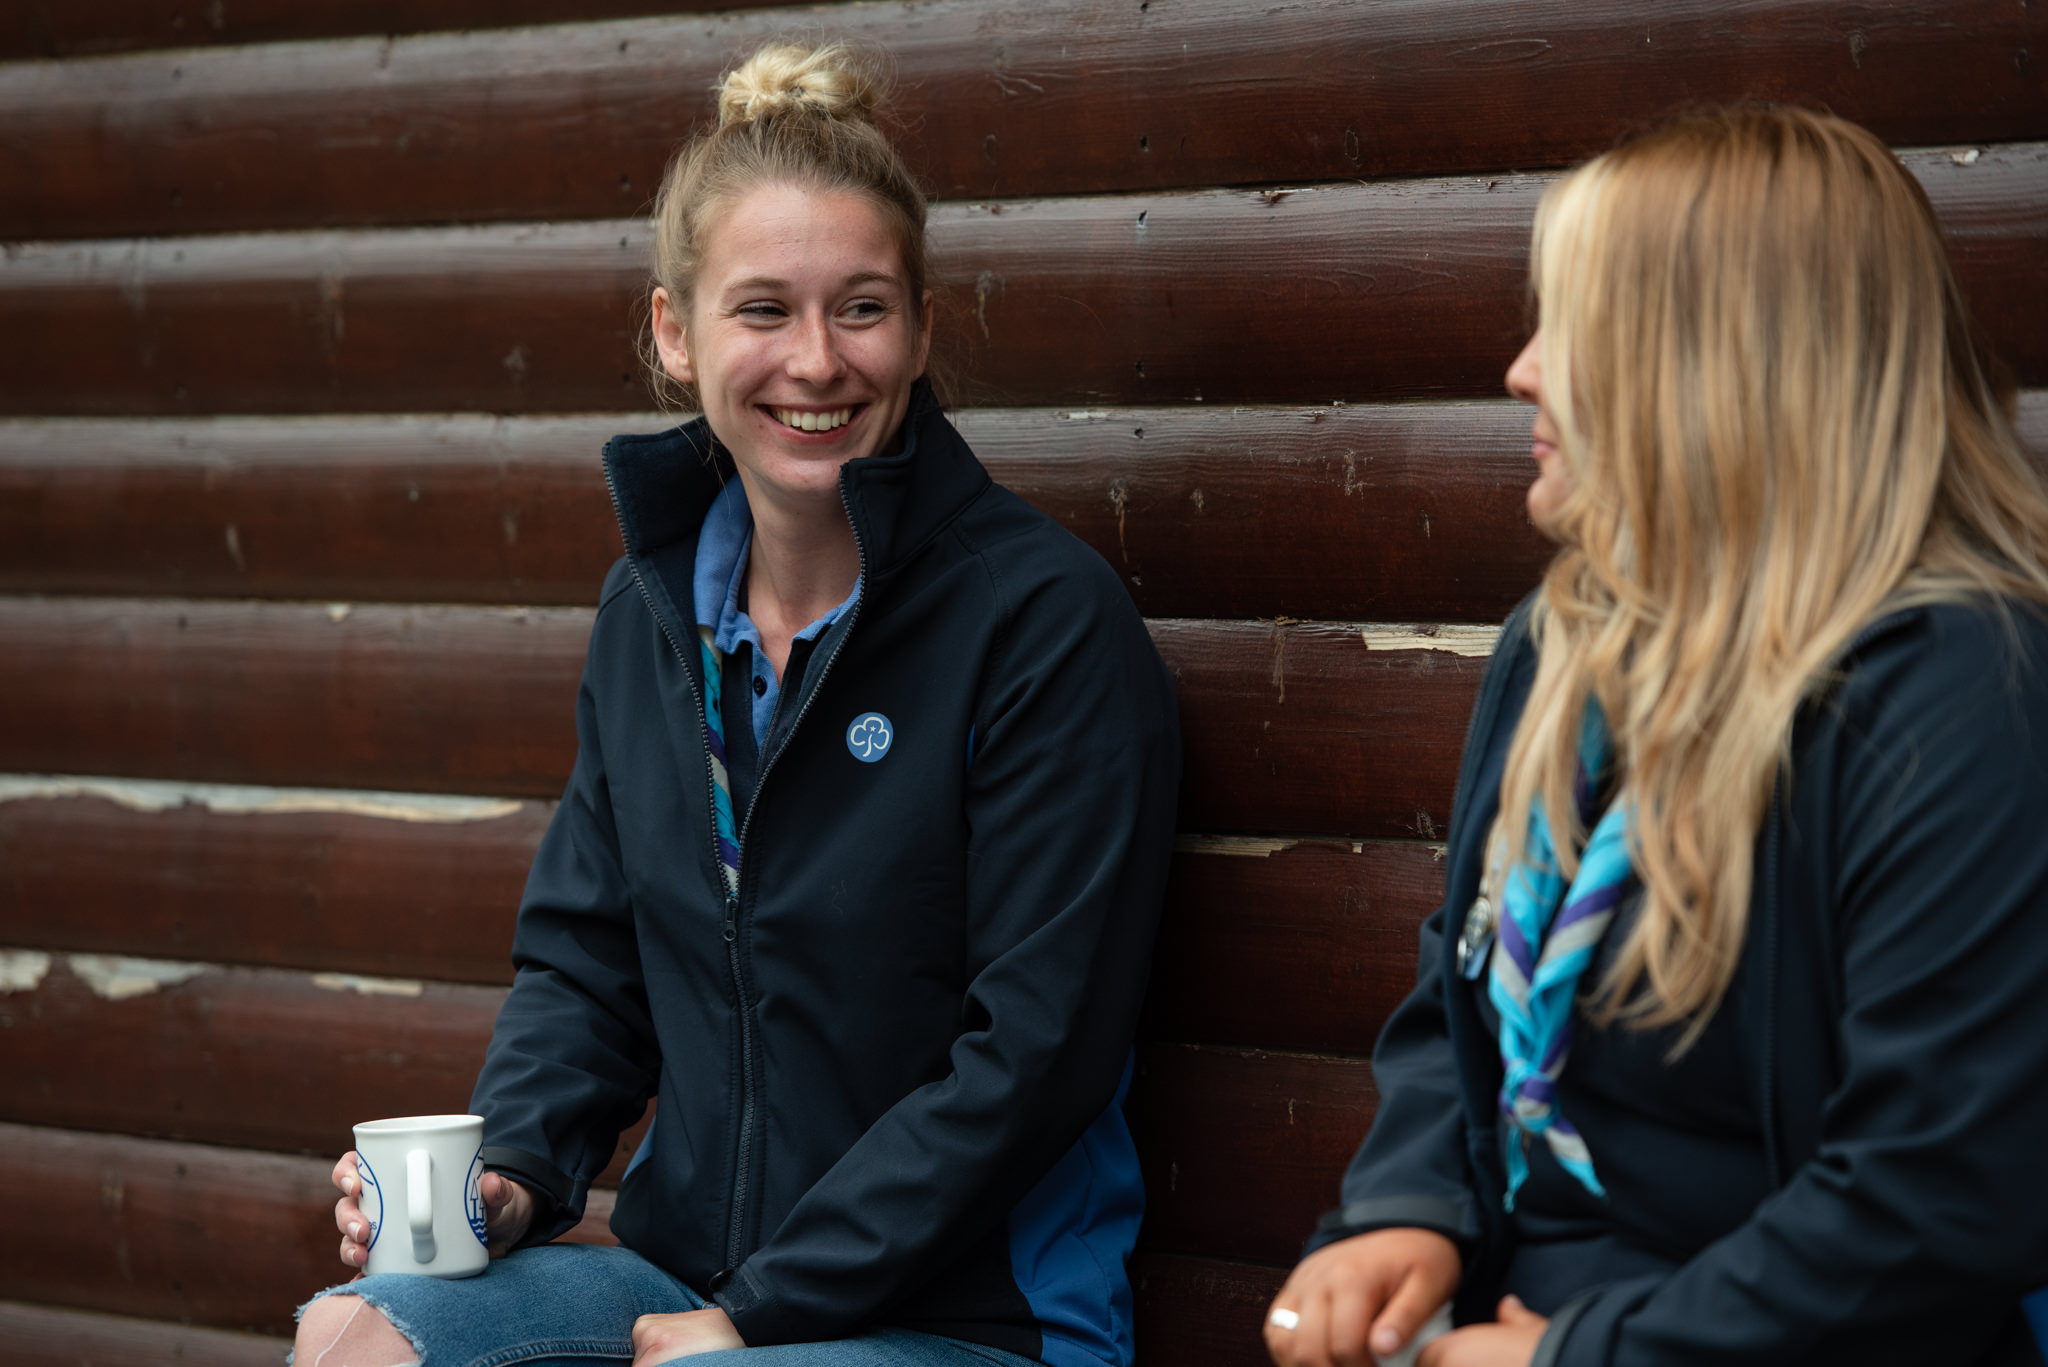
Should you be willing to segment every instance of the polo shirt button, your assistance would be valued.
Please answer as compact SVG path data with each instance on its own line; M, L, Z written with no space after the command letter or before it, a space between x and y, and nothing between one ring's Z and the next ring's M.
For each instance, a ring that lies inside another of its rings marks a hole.
M756 697L764 696L767 689L767 682L765 678L757 675L753 680L753 691Z

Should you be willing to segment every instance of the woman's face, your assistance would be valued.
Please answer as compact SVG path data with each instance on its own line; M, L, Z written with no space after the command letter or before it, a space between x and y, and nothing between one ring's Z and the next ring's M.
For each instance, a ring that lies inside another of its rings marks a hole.
M1540 358L1541 332L1534 333L1506 373L1506 387L1513 397L1536 407L1531 454L1539 470L1526 495L1527 512L1534 527L1556 540L1556 516L1574 486L1574 479L1560 449L1558 429L1551 416L1551 407L1545 394Z
M913 300L895 236L877 209L858 196L773 184L756 187L713 215L707 230L695 296L686 312L661 288L653 293L654 330L659 357L671 377L696 386L711 431L733 454L752 498L837 499L838 469L844 462L880 452L894 442L905 415L912 383L924 371L929 346L929 296Z

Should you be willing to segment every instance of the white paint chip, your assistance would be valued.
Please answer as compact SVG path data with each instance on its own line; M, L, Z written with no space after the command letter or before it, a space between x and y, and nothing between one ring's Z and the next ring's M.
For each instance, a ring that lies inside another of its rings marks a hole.
M347 603L333 603L328 605L327 612L330 622L338 624L344 621L352 612L352 605Z
M1983 153L1981 148L1970 148L1969 149L1953 150L1948 153L1949 158L1956 164L1960 166L1967 166L1972 165L1978 161Z
M1472 658L1487 658L1493 653L1499 634L1499 627L1463 625L1422 626L1364 626L1359 634L1368 650L1422 650L1439 651Z
M93 993L104 1000L117 1001L150 994L166 987L177 986L209 970L206 964L96 955L69 955L66 962L71 972L84 981Z
M312 974L312 982L315 987L332 991L350 991L363 995L417 998L423 994L423 983L418 980L404 980L335 973Z
M87 777L0 775L0 801L75 798L99 798L138 812L155 813L190 805L224 814L263 815L329 813L425 823L457 823L498 819L517 813L523 804L511 799L366 791L299 789Z
M1100 420L1109 418L1111 413L1107 410L1075 410L1062 413L1058 415L1067 420L1077 421Z
M35 991L46 975L52 962L52 956L45 952L16 950L0 950L0 994Z

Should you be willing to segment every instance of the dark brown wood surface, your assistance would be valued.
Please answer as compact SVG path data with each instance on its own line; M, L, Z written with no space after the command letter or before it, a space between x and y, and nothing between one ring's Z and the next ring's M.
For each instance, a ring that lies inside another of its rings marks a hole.
M1260 10L1223 0L1058 0L1023 7L994 0L930 0L792 13L774 11L268 47L214 47L97 61L0 66L0 181L37 188L0 203L0 239L380 223L607 217L641 213L673 148L704 113L718 72L793 21L887 46L903 78L907 154L938 196L954 199L1333 180L1555 166L1586 156L1679 101L1770 96L1826 105L1904 146L2048 137L2048 97L2035 64L2048 41L2048 20L2013 0L1958 0L1938 8L1771 0L1732 11L1713 0L1671 0L1651 8L1621 0L1516 0L1483 6L1436 0L1371 5L1322 0Z
M377 1115L458 1113L465 1109L504 990L395 980L364 981L290 971L79 959L59 955L37 985L0 996L0 1070L10 1081L0 1100L0 1121L334 1157L351 1146L350 1125ZM1290 1257L1335 1193L1339 1174L1370 1123L1374 1095L1364 1059L1154 1043L1141 1046L1130 1107L1150 1194L1147 1243L1176 1251L1281 1262ZM628 1130L610 1166L614 1182L641 1136Z
M515 907L550 805L534 802L453 806L392 797L371 808L361 795L101 782L68 795L0 795L0 944L59 954L84 953L502 985L511 979L509 948ZM1154 1040L1366 1052L1387 1012L1413 984L1416 929L1442 896L1440 847L1423 843L1188 836L1177 848L1143 1032Z
M0 591L590 605L620 545L597 454L613 432L658 430L666 420L648 412L584 418L428 417L0 420ZM1116 568L1147 615L1498 621L1535 581L1549 550L1524 515L1531 410L1505 401L1293 409L961 410L956 420L993 475L1092 544Z
M12 948L108 954L463 982L508 983L513 920L527 872L553 804L506 801L459 804L359 794L257 790L234 794L175 785L101 784L69 796L18 796L0 803L0 944Z
M333 1217L332 1162L324 1159L0 1123L0 1179L11 1193L19 1226L38 1235L0 1242L0 1298L280 1335L291 1333L293 1309L318 1289L345 1279ZM592 1191L584 1224L570 1237L579 1242L607 1242L612 1193Z
M1148 1202L1143 1240L1148 1248L1284 1264L1294 1261L1322 1213L1336 1204L1342 1172L1365 1135L1377 1103L1367 1059L1176 1046L1141 1048L1128 1112L1145 1176Z
M10 1367L95 1367L99 1364L117 1364L121 1367L283 1367L290 1345L289 1340L129 1317L0 1301L0 1359Z
M0 592L589 605L620 546L597 455L612 433L657 430L672 419L649 412L584 417L423 417L0 420ZM1302 408L966 409L954 418L994 476L1065 524L1118 568L1140 609L1153 616L1497 621L1535 581L1550 549L1525 521L1530 409L1503 401ZM2020 433L2037 465L2048 468L2048 389L2020 395Z
M1544 177L1507 175L1264 192L1204 192L947 206L934 215L934 241L948 309L940 343L957 351L968 405L1283 404L1500 393L1503 371L1524 338L1526 237ZM560 412L640 408L646 401L634 349L648 229L640 219L571 224L299 233L15 246L0 263L0 414L80 415L407 411ZM2048 376L2048 143L1993 146L1965 166L1943 151L1907 156L1944 216L1964 285L1988 337L2025 384Z
M108 774L221 782L538 797L558 795L574 757L573 705L591 614L584 610L241 603L224 601L0 598L0 773ZM1149 628L1178 684L1185 756L1180 825L1191 831L1436 838L1447 823L1456 762L1488 640L1457 628L1362 629L1353 625L1205 622L1159 618Z
M9 0L0 19L0 61L90 55L144 49L185 48L365 35L386 35L614 18L619 16L747 8L751 0L232 0Z
M342 1278L326 1160L0 1123L0 1176L14 1193L17 1218L44 1237L0 1241L0 1299L289 1335L292 1309L315 1291ZM1131 1264L1146 1367L1188 1367L1192 1362L1238 1367L1248 1317L1253 1336L1263 1307L1284 1274L1274 1267L1140 1251ZM571 1236L575 1242L607 1243L611 1192L593 1192L584 1224ZM1228 1356L1183 1355L1214 1333Z
M1415 841L1334 842L1184 837L1176 853L1142 1034L1160 1040L1368 1054L1386 1017L1415 985L1418 930L1443 897L1442 847Z
M1270 1359L1263 1348L1261 1327L1268 1307L1287 1275L1283 1269L1141 1251L1129 1263L1135 1301L1138 1359L1147 1367L1270 1367Z
M367 1115L457 1113L465 1107L503 990L275 971L185 965L189 979L134 961L96 965L60 955L37 987L0 996L0 1062L11 1084L0 1104L1 1121L333 1156L349 1145L349 1125ZM1289 1258L1333 1196L1338 1176L1369 1124L1374 1097L1364 1059L1168 1044L1143 1045L1130 1108L1150 1192L1147 1245L1177 1251L1278 1262ZM615 1171L639 1141L631 1135L621 1140Z

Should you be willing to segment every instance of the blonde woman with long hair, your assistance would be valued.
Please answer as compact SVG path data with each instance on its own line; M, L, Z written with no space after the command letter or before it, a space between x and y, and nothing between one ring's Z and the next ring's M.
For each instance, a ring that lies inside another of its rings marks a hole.
M1973 335L1927 198L1898 160L1868 132L1819 113L1751 108L1687 117L1592 161L1547 192L1532 239L1538 330L1507 375L1510 392L1535 407L1530 518L1560 546L1540 588L1505 627L1468 739L1449 842L1446 901L1422 932L1420 986L1388 1023L1375 1057L1379 1115L1305 1258L1273 1303L1266 1342L1281 1367L1359 1364L1420 1349L1420 1364L2039 1364L2048 1240L2048 504ZM1417 1334L1447 1304L1459 1329Z

